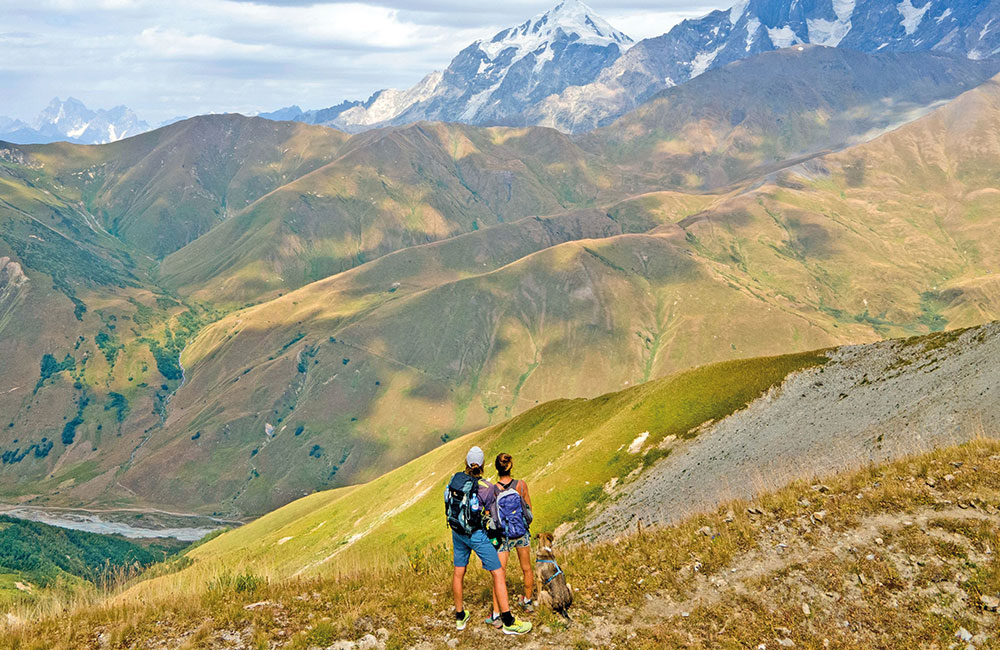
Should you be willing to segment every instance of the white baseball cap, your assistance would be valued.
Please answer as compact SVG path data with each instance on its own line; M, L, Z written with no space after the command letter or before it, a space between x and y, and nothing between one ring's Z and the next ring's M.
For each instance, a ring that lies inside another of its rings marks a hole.
M478 446L474 446L469 451L466 457L466 464L469 466L477 465L478 466L483 466L485 459L484 452Z

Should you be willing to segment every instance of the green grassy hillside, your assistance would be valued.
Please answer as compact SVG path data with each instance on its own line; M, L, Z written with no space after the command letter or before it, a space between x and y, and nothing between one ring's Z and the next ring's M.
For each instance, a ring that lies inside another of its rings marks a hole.
M444 444L417 459L366 484L312 494L201 545L187 554L195 563L189 570L148 583L149 589L160 590L221 570L239 572L245 569L274 579L399 565L405 558L449 539L440 515L442 486L453 473L462 469L465 453L473 444L483 447L489 459L504 450L515 454L518 476L529 481L535 501L536 530L547 530L582 519L594 502L604 498L603 485L639 471L669 453L672 438L692 436L699 425L738 410L795 371L825 362L823 354L805 354L730 362L700 368L590 400L559 400L541 405L509 421ZM636 449L634 443L644 432L648 432Z
M564 135L548 129L482 129L454 124L425 124L373 131L355 136L340 151L336 160L264 196L206 235L165 259L159 272L166 285L203 298L240 301L297 287L349 269L396 250L440 240L521 218L603 205L629 190L619 171L579 149Z
M39 604L46 600L97 587L106 587L139 574L146 567L156 562L161 562L180 548L181 544L162 541L153 544L136 542L117 537L66 529L0 515L0 609L5 611Z
M621 202L605 212L624 233L595 239L547 239L532 252L521 245L525 223L388 257L221 320L194 341L183 357L193 380L178 392L168 427L174 434L156 440L122 483L138 493L177 494L185 503L221 501L240 512L260 512L311 489L369 480L448 439L565 395L592 396L703 363L976 325L1000 316L999 294L991 273L998 261L987 236L1000 214L991 207L1000 149L987 135L999 129L998 84L994 80L926 117L875 140L776 174L753 188L715 197L652 193ZM186 461L175 474L150 472L179 457ZM197 476L211 476L216 493L193 488ZM228 461L221 469L215 458L224 446ZM481 253L478 241L497 251L492 257ZM611 224L597 213L592 224Z
M62 144L17 147L34 164L26 179L86 211L107 231L144 254L158 259L193 241L267 193L335 159L348 136L331 129L290 122L278 122L235 115L212 115L193 118L138 136L98 147Z

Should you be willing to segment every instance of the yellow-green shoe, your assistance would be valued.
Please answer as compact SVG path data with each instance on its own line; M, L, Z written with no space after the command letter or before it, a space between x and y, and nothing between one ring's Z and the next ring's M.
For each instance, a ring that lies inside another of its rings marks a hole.
M464 617L460 619L456 619L456 630L460 631L464 630L468 622L471 618L471 614L468 610L464 610Z
M514 622L511 626L504 625L502 628L504 634L509 635L521 635L526 634L532 630L532 623L515 618Z

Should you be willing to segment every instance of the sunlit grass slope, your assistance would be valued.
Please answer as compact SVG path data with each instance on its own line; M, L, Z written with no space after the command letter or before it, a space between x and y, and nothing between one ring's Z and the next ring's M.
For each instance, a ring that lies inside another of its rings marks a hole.
M159 590L182 586L213 571L248 569L274 578L363 570L397 565L411 553L418 554L449 539L440 506L443 485L453 472L462 469L465 452L474 444L483 447L489 460L502 450L514 454L517 476L528 480L535 502L536 532L581 520L591 505L604 498L603 486L613 479L622 480L669 453L672 438L690 436L698 426L738 410L795 371L825 362L821 353L804 354L729 362L705 367L590 400L561 400L539 406L505 423L455 440L369 483L310 495L200 546L188 553L195 566L138 587Z

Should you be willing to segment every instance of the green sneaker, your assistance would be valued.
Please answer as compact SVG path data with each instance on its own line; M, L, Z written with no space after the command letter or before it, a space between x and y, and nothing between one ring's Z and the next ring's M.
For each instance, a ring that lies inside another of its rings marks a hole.
M467 610L464 611L464 617L460 619L456 619L456 630L460 631L464 630L468 622L471 618L471 613Z
M505 624L502 628L504 634L509 635L521 635L526 634L532 630L532 623L515 618L513 625L507 626Z

